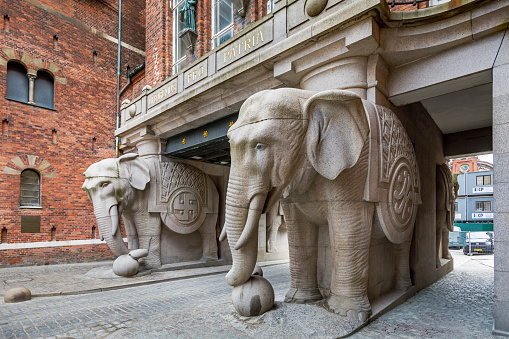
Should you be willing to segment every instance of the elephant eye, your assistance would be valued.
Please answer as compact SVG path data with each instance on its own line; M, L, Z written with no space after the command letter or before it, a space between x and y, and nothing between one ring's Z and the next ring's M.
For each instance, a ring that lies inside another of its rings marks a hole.
M267 146L265 144L261 143L257 143L255 147L256 150L259 151L264 150Z
M107 182L103 182L99 185L104 188L105 187L109 185L111 183Z

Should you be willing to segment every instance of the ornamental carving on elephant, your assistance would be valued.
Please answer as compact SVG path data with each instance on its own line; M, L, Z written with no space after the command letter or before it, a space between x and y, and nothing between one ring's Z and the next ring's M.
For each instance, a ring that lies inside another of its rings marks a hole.
M371 305L367 295L368 275L368 261L371 237L385 237L394 245L394 289L404 292L412 286L409 265L409 255L417 209L420 199L420 180L413 145L401 123L391 110L362 99L352 92L341 90L317 92L286 88L259 92L247 99L241 108L237 122L228 131L232 162L226 200L225 234L221 234L221 240L227 236L232 254L233 266L225 278L230 285L239 286L248 281L255 266L258 240L257 227L259 218L280 199L287 227L290 258L291 286L285 298L285 302L296 303L314 302L325 298L324 305L330 311L345 316L348 321L360 324L367 320L371 313ZM319 289L317 274L318 247L318 228L323 225L328 225L332 258L330 274L330 293L324 296Z
M117 158L105 159L90 166L84 173L86 179L83 186L93 204L101 240L105 240L114 254L119 257L129 255L133 249L146 249L148 253L140 257L140 250L130 257L140 261L143 270L161 267L161 229L162 225L179 234L189 234L198 230L201 236L202 246L202 260L217 260L217 248L216 225L218 214L218 192L211 179L199 169L189 165L172 161L160 161L158 156L141 157L136 154L127 154ZM119 275L135 275L138 270L128 269L115 269L121 266L118 262L113 271ZM119 229L120 215L124 222L128 243L126 247ZM135 264L132 259L122 259L122 262Z

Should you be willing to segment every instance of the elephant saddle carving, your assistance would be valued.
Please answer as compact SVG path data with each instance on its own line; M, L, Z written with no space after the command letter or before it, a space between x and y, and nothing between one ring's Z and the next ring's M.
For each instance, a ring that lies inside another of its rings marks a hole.
M364 200L375 203L379 222L389 240L394 243L400 243L412 233L417 211L417 205L422 203L420 197L420 178L412 143L402 124L393 112L389 109L363 100L370 127L369 146L370 160L368 178L366 182Z
M207 178L205 173L194 167L183 163L173 162L161 162L159 166L160 182L160 189L157 195L157 205L153 208L161 212L161 219L166 226L173 231L180 234L188 234L194 232L201 226L206 215L211 210L209 193L211 194L207 188Z

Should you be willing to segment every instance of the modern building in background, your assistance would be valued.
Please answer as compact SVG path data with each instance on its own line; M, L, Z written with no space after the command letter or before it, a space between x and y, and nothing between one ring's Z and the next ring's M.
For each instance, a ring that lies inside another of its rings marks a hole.
M458 195L456 201L455 226L460 227L462 231L493 231L493 165L489 162L480 160L476 157L469 157L467 158L455 159L451 161L449 165L453 174L455 175L459 185Z
M462 231L493 231L493 171L480 171L478 172L462 173L457 176L458 181L460 185L456 202L455 226L459 226Z

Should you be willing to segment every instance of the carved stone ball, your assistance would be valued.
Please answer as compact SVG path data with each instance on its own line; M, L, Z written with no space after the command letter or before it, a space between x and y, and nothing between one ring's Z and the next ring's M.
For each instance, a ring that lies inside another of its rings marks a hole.
M275 297L272 285L264 278L260 276L251 276L247 282L241 285L234 287L232 294L232 298L233 304L238 313L244 316L258 316L270 310L273 306Z
M137 109L135 104L133 105L131 105L128 110L129 111L129 115L133 118L136 113L136 109Z
M14 303L19 302L26 301L31 299L31 294L30 290L25 287L16 287L11 289L10 289L5 293L4 298L4 302L7 303Z
M321 13L325 8L327 4L328 0L307 0L305 7L306 12L310 17L314 17Z
M120 256L114 261L113 266L113 271L116 275L120 276L129 277L134 275L138 272L139 268L139 264L137 260L136 260L128 254L125 254Z

